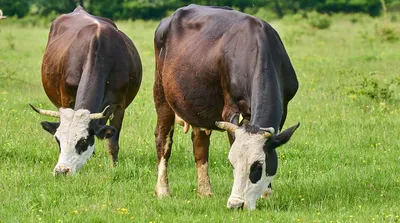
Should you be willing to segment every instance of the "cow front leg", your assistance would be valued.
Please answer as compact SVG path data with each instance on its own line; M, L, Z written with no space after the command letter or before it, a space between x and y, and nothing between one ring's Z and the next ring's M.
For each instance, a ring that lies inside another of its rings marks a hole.
M202 131L198 128L194 127L192 132L192 136L193 150L196 166L198 179L198 191L201 196L209 196L212 194L209 175L208 172L208 161L209 151L210 139L210 135L207 135L205 131Z
M113 137L109 138L108 141L108 150L112 163L113 168L117 165L118 159L118 155L120 147L119 146L119 138L122 126L122 124L124 117L124 111L126 110L120 107L117 107L114 112L110 121L110 126L114 127L117 130Z

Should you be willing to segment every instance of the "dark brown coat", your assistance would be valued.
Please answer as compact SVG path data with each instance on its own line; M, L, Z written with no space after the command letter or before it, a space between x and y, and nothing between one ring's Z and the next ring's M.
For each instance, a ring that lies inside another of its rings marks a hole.
M45 92L53 104L58 108L86 109L93 113L101 112L106 106L110 105L113 118L109 124L117 130L115 135L110 139L109 150L114 162L116 162L119 148L118 141L125 110L135 97L140 87L142 76L142 67L139 55L133 43L110 19L94 16L87 13L82 7L78 7L71 13L60 16L52 23L42 65L42 81ZM106 124L107 119L103 119L98 122L92 119L91 126L98 127Z
M266 128L271 126L277 131L282 128L286 118L288 102L293 98L297 91L298 85L297 77L278 33L268 24L260 19L231 9L227 7L212 7L192 5L178 9L172 16L163 20L156 30L154 39L156 63L154 90L154 100L157 113L156 142L159 166L161 161L168 162L172 140L174 120L176 116L182 119L194 128L192 135L196 165L198 169L208 161L209 134L201 129L209 129L220 130L214 122L223 120L238 125L240 114L249 121L250 125ZM274 148L270 148L269 162L275 168L270 168L271 172L276 171L277 159ZM169 185L159 178L156 188L157 193L164 193L163 185ZM199 193L208 194L207 189L203 191L199 174Z

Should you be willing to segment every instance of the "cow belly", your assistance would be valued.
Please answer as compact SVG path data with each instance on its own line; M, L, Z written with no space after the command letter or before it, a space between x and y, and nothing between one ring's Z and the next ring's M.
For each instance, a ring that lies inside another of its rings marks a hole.
M193 126L210 129L215 129L215 121L222 120L223 100L222 93L219 88L215 89L211 89L205 86L194 87L189 84L188 85L177 87L179 88L167 88L166 93L165 91L167 100L174 111L184 120Z

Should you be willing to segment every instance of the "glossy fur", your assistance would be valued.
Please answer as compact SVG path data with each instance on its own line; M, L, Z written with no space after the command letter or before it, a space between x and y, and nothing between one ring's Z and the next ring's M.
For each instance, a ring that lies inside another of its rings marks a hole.
M58 108L71 108L76 111L80 109L87 110L91 113L101 112L106 106L110 105L111 109L106 118L99 121L93 119L87 127L90 136L96 135L101 138L110 136L108 148L113 162L117 162L119 147L118 141L125 110L135 97L140 87L142 76L142 67L139 55L133 43L124 33L117 29L116 25L110 19L90 15L79 6L72 13L61 15L52 23L42 65L42 81L45 92L53 104ZM108 117L113 114L108 131L103 131ZM95 133L103 133L107 135L100 135Z
M190 125L195 127L192 134L193 148L197 167L207 163L208 159L210 136L201 131L196 131L195 128L220 130L214 122L222 120L238 125L240 113L255 128L261 128L273 127L277 133L282 127L286 118L288 102L293 98L298 88L298 83L295 72L278 33L267 23L257 18L231 9L227 7L212 7L191 5L179 9L171 16L161 21L155 33L155 44L156 68L154 88L154 98L157 114L157 124L155 132L158 160L164 159L168 162L170 149L166 154L164 150L166 142L171 143L173 134L168 134L170 129L174 125L175 113ZM272 152L268 156L264 152L264 158L276 160L276 153ZM205 185L201 185L199 179L199 194L210 194L211 190L205 193L200 190ZM259 148L263 154L263 145ZM230 137L232 145L233 133Z

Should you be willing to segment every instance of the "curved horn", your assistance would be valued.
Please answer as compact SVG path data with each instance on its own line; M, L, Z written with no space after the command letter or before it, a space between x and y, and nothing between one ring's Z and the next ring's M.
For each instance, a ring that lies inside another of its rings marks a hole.
M101 119L106 117L106 113L107 111L110 107L110 105L108 105L108 107L107 105L101 113L96 113L90 114L90 118L91 120L94 119Z
M44 110L37 108L31 104L29 102L30 107L35 111L40 114L53 117L58 117L56 118L60 117L60 113L58 111Z
M220 128L228 131L232 133L233 133L240 127L232 123L228 122L221 121L217 121L216 123L215 121L215 125Z
M275 131L273 127L268 127L270 128L260 128L261 131L265 138L270 138L272 135L273 137L273 135Z

